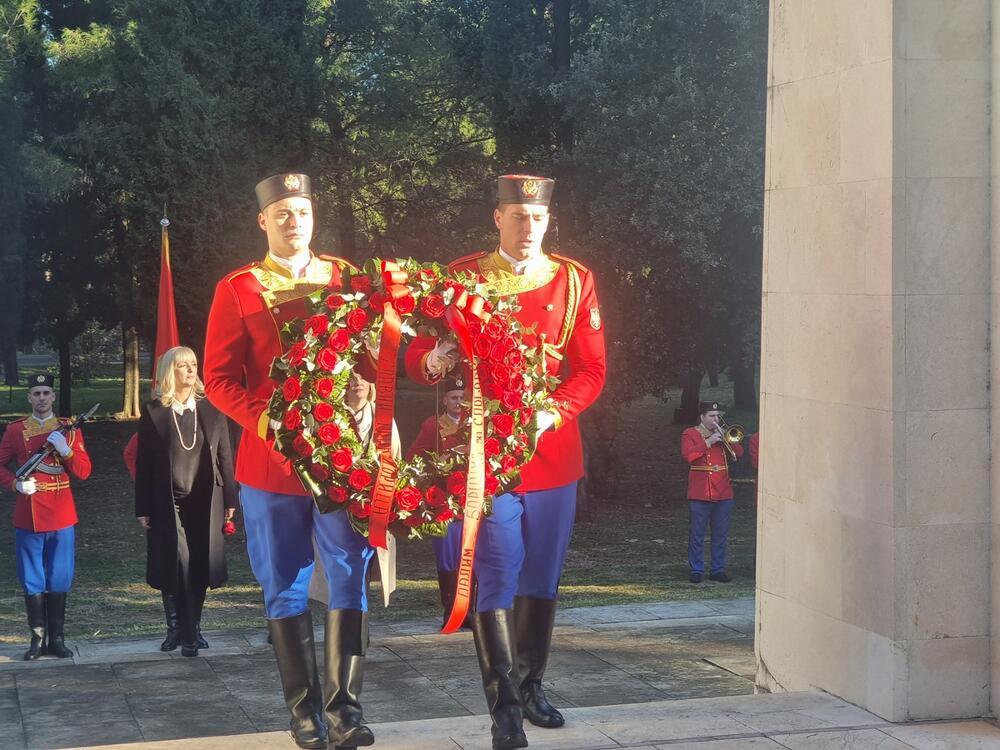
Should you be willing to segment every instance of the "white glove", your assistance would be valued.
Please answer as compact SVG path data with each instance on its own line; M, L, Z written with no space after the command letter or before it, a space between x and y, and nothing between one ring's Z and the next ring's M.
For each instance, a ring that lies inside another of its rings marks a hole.
M437 377L443 375L457 363L458 359L456 348L456 342L449 340L439 342L429 353L426 359L426 369L431 376Z
M47 438L47 443L51 444L60 455L64 458L68 456L72 451L64 435L60 432L51 432Z
M557 416L554 412L546 411L538 411L535 416L535 420L537 427L537 431L535 437L536 446L540 440L542 435L557 422Z
M269 421L269 425L272 431L276 431L282 428L283 424L279 421L272 418Z
M16 482L15 488L17 492L26 495L31 495L37 492L36 482L34 478L29 478L24 480Z
M367 340L365 340L364 343L366 349L371 358L377 362L379 358L380 350L380 346L374 345Z

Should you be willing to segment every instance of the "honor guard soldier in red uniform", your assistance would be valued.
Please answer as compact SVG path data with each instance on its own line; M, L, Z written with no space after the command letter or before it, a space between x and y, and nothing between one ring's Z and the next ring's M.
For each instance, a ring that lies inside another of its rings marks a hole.
M465 397L465 387L463 379L448 379L440 382L439 388L443 395L442 399L443 413L430 416L424 421L416 438L410 446L406 456L410 461L414 456L433 452L441 453L468 445L469 435L468 430L462 428L461 422L463 401ZM461 545L462 524L457 522L449 524L446 537L432 537L431 543L435 553L441 601L443 606L445 624L454 604Z
M352 529L346 512L319 513L286 458L274 449L274 432L266 408L276 384L268 377L273 359L284 352L279 332L285 323L305 316L307 295L321 289L340 290L346 260L310 252L313 224L310 178L306 174L286 173L263 179L255 188L259 207L258 226L267 236L268 250L266 257L227 274L217 285L208 320L204 364L206 394L211 403L243 427L234 476L240 484L250 563L264 593L265 609L295 741L304 748L371 746L375 739L363 722L360 695L368 632L367 570L375 550ZM328 593L325 672L322 688L318 674L312 622L307 603L308 586L314 568L313 537L327 573Z
M52 408L56 394L52 375L44 374L31 377L28 396L32 414L7 426L0 443L0 485L17 493L14 516L17 574L24 591L31 643L23 659L32 661L45 653L63 658L74 655L64 644L64 629L66 598L72 583L75 561L75 525L78 519L68 477L83 480L91 474L91 461L86 451L81 429L68 430L69 421L55 417ZM32 474L19 481L10 469L15 463L18 467L47 445L51 451Z
M729 475L727 451L724 447L720 420L723 414L717 402L701 402L699 406L700 424L683 431L681 438L681 455L690 464L687 498L689 502L690 524L688 555L691 583L701 583L704 573L704 539L707 528L711 524L711 567L709 579L716 582L728 583L732 580L725 569L727 540L734 504L734 494ZM738 459L743 453L743 447L738 443L730 446Z
M554 728L564 725L564 717L547 700L541 684L549 653L559 580L574 523L577 483L583 475L583 454L577 417L595 400L603 387L606 367L603 326L592 272L567 257L542 252L541 243L549 223L549 206L555 181L542 177L509 175L498 178L498 204L493 217L500 236L496 250L472 254L451 263L450 270L480 273L495 292L517 296L521 309L516 315L525 326L535 326L535 333L526 336L526 344L543 346L549 371L560 376L561 383L552 395L556 405L554 412L539 415L541 432L536 454L522 470L522 484L513 492L494 498L491 514L484 519L476 550L475 569L478 584L473 627L485 690L493 722L493 748L516 748L528 746L522 727L522 712L536 726ZM407 371L411 379L431 384L456 362L453 343L424 338L415 340L406 353Z

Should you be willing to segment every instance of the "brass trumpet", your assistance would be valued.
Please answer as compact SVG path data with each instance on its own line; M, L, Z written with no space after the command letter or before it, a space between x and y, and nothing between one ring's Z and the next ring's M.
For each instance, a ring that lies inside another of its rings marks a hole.
M742 443L746 435L744 426L738 425L728 425L720 417L717 428L722 439L721 441L724 448L733 460L737 460L737 456L733 446Z

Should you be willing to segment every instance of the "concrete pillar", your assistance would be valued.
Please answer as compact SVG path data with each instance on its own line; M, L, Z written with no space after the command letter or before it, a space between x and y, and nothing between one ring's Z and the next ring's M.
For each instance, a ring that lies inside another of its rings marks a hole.
M771 0L766 182L761 406L762 440L757 591L758 685L771 690L823 689L892 720L983 716L990 712L991 654L990 314L991 285L990 126L992 0Z

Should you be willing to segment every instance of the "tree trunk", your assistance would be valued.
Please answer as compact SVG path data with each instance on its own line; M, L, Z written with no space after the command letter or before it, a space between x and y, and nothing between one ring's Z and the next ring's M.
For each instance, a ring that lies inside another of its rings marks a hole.
M59 363L58 402L58 415L62 417L70 417L72 413L72 388L71 343L69 337L61 336L57 342L58 359Z
M741 411L756 412L758 407L758 398L755 380L755 367L744 364L734 364L731 369L733 380L733 389L734 409Z
M704 369L700 367L690 368L684 379L680 406L674 411L674 423L691 425L698 421L698 406L700 399L700 388Z
M139 357L139 338L137 330L134 324L122 323L123 360L123 405L120 415L121 419L137 419L140 415L140 380Z
M5 341L5 350L2 354L3 358L4 376L4 384L13 387L18 385L19 376L16 341L15 337L13 335Z
M717 362L713 361L707 365L707 371L710 387L718 387L719 383L719 371Z

